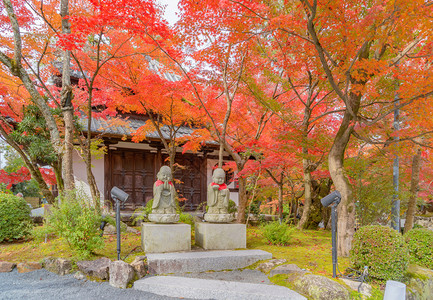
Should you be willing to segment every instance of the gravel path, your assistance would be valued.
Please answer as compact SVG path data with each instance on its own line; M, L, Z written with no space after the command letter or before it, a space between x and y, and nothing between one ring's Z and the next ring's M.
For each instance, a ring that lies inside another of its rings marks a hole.
M31 299L37 300L78 299L82 300L105 299L110 300L125 299L129 300L142 299L156 300L177 299L172 297L162 296L132 289L120 289L112 287L106 282L99 283L86 280L77 280L71 275L60 276L43 269L27 273L18 273L15 268L11 273L0 273L0 300L7 299ZM247 269L242 271L238 270L230 271L177 274L179 276L194 278L222 280L264 284L270 284L268 277L260 271Z
M106 282L100 283L76 279L71 275L60 276L43 269L27 273L19 273L15 270L9 273L0 273L0 299L30 299L34 300L75 299L85 300L96 299L107 299L111 300L124 299L132 300L137 299L161 300L170 299L179 299L157 295L132 289L120 289L112 287Z

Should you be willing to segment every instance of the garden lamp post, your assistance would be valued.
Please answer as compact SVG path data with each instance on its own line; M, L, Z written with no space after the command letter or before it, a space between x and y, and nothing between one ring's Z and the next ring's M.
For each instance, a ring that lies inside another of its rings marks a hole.
M121 229L120 222L120 205L127 201L128 197L129 199L129 194L128 194L122 190L114 186L111 190L111 196L114 201L115 199L116 205L116 228L117 244L117 248L118 260L120 260L121 244L121 236L120 227Z
M337 207L341 200L341 195L339 191L335 191L321 199L321 204L325 207L331 206L331 212L332 228L331 233L332 231L332 253L333 273L333 278L336 278L337 260L337 228L336 224L337 220Z

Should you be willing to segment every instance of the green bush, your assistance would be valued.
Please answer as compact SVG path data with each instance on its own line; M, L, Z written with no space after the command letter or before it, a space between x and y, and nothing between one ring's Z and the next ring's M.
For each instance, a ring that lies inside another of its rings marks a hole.
M31 210L24 199L10 194L0 193L0 242L14 240L24 238L30 235L33 225L30 215Z
M430 269L433 269L433 231L423 228L416 228L418 229L413 229L407 232L404 236L409 252L411 262Z
M274 221L261 226L262 233L269 243L275 245L287 245L290 243L293 234L295 230L295 227L289 226L284 222L281 223L277 221Z
M409 260L409 254L402 235L398 232L388 227L377 225L362 227L355 233L352 244L352 248L350 252L350 259L354 269L363 270L364 266L368 266L369 270L369 276L374 279L383 280L402 280L408 266Z
M152 213L153 198L146 203L146 206L144 206L137 208L134 212L132 216L133 224L138 224L138 222L145 222L149 221L147 218L148 215Z
M179 216L179 222L187 224L189 224L191 227L192 230L194 227L194 219L192 215L187 213L180 213Z
M237 207L236 203L232 200L230 198L228 208L228 213L236 213L237 211Z
M65 239L71 248L77 253L79 257L88 257L94 250L103 248L104 244L103 238L101 237L99 228L102 218L97 212L95 208L90 205L90 203L86 202L86 195L82 192L69 192L66 196L60 198L60 204L51 209L51 214L47 221L47 225L56 235Z

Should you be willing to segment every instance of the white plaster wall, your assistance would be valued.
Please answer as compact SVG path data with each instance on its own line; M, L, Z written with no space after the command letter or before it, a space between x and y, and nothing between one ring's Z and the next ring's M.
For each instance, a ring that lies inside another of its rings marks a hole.
M73 169L75 181L77 189L83 190L91 198L90 188L87 179L86 165L82 159L78 154L79 153L74 152L73 157ZM99 191L101 195L101 204L104 200L104 158L97 159L92 156L92 171Z
M218 160L216 159L207 159L207 187L212 181L212 175L214 166L218 163ZM238 192L230 192L230 199L234 201L236 204L237 206L239 203L239 196ZM235 188L235 184L236 183L232 182L228 184L228 188L230 189L234 189Z

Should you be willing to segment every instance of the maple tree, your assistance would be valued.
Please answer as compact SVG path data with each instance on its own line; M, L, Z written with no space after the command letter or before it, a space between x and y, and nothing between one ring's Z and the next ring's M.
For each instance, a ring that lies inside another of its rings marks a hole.
M44 86L44 82L40 76L41 74L39 68L44 59L47 48L48 40L53 35L47 35L41 38L46 31L43 25L37 25L37 18L32 12L32 7L21 1L16 1L4 0L2 3L2 13L3 11L2 25L7 30L3 32L1 39L4 45L3 50L0 54L0 60L3 66L3 72L7 77L7 84L17 84L17 78L25 88L27 95L21 93L20 97L29 97L39 109L46 121L50 134L51 143L59 156L64 155L64 161L69 161L67 157L71 157L72 153L64 149L60 134L60 130L52 113L50 103L44 98L45 96L39 88L38 84ZM66 182L68 188L72 188L73 184L73 180L71 176L65 176ZM32 61L34 56L38 57L37 70L33 68ZM70 163L65 170L65 174L72 174L72 166ZM35 38L33 35L37 31L41 35ZM66 117L66 124L70 125L71 122ZM38 83L32 81L36 78L40 79ZM63 1L62 7L68 2Z
M100 77L102 67L114 67L107 62L134 54L124 51L123 46L131 41L131 36L124 28L125 23L117 15L110 4L91 1L31 1L25 2L4 0L2 4L8 13L8 18L5 14L2 19L3 25L7 29L2 37L6 51L1 55L5 79L2 86L7 93L2 98L2 103L7 109L3 111L3 123L7 126L8 118L19 121L22 113L18 103L24 106L34 102L46 120L50 135L50 140L58 156L58 161L63 164L63 174L58 181L59 189L62 189L64 179L67 190L73 188L72 165L72 140L80 127L73 115L86 111L88 116L87 140L78 138L86 157L87 173L93 199L99 199L99 193L91 169L91 116L96 116L92 110L97 105L105 105L111 98L107 97L108 93L101 92L106 84ZM146 12L140 15L157 24L157 18L153 19L159 12L153 1L141 2L135 9L142 8ZM72 86L70 76L72 71L77 81L77 75L81 82ZM56 73L63 83L49 81ZM52 114L54 108L62 110L60 114ZM24 83L25 90L16 88ZM109 71L105 71L105 78L109 77ZM6 55L14 54L13 60ZM130 43L128 50L135 47ZM55 11L60 8L60 15ZM13 37L7 32L14 32ZM142 47L135 51L143 51ZM59 75L59 69L64 69ZM57 61L61 61L60 68Z
M243 171L249 160L255 155L254 150L262 137L268 122L273 117L273 113L268 109L254 103L259 95L253 93L246 88L245 81L258 74L254 61L257 57L253 55L252 51L255 45L254 41L246 36L238 35L233 37L231 29L230 14L226 14L220 10L218 4L207 2L200 2L182 1L180 5L181 11L181 19L178 24L179 34L184 46L191 51L191 60L184 61L187 67L180 67L191 86L196 100L205 112L210 126L208 128L210 133L220 145L218 165L222 168L224 149L230 156L236 165L239 190L239 201L237 222L245 222L245 209L247 205L246 178ZM267 87L266 93L272 94L272 87Z
M373 124L390 114L394 110L395 98L390 96L394 91L394 87L386 84L390 77L398 77L401 83L398 89L400 108L413 102L425 100L432 92L429 88L430 82L426 79L414 83L414 78L408 75L420 74L420 66L426 66L426 58L419 55L429 48L430 30L425 26L430 23L428 16L430 9L424 2L407 2L401 1L396 5L392 2L364 2L350 3L345 1L337 2L333 8L318 2L301 1L307 20L302 28L307 29L329 83L344 105L345 111L328 157L329 169L335 185L342 195L342 201L338 207L339 219L338 227L339 237L338 251L340 255L347 255L351 245L351 240L354 230L354 206L351 186L344 174L344 154L356 123L364 126ZM352 29L348 32L346 24L350 20ZM319 30L329 26L331 30ZM371 107L376 108L372 112Z
M220 39L228 36L238 42L263 34L268 37L270 32L281 31L295 38L296 46L303 45L302 49L310 55L316 77L325 81L336 95L334 109L342 111L334 119L338 126L328 157L329 170L336 188L342 195L342 201L338 209L339 218L338 227L339 240L338 251L340 255L348 255L354 230L355 210L352 194L352 187L344 173L344 163L345 153L351 136L363 137L359 133L364 129L375 125L391 114L395 107L394 93L399 94L397 107L402 108L414 102L424 102L431 94L430 68L429 59L431 45L430 22L431 4L424 1L390 1L386 2L378 1L338 1L331 3L306 1L287 1L282 3L251 1L229 1L221 3L196 3L192 1L182 1L181 5L188 13L187 18L199 19L203 28L212 29L209 34ZM286 47L287 55L297 56L291 47ZM399 81L398 87L394 84L396 77ZM207 12L201 9L206 6Z
M176 153L181 145L185 144L185 137L181 134L185 127L200 126L200 112L190 100L188 100L190 92L185 88L186 84L178 75L170 73L176 71L158 63L148 55L135 56L118 62L115 70L120 74L109 83L112 87L112 100L107 105L108 109L118 110L124 113L132 113L146 116L146 122L133 133L132 141L137 143L143 141L150 135L154 137L156 132L169 156L169 165L173 173L175 172Z
M156 131L169 155L172 169L178 147L194 151L213 139L219 143L219 166L223 164L223 151L230 155L238 172L240 198L238 220L242 223L247 202L247 177L257 172L257 164L248 161L255 157L279 189L280 218L282 213L284 181L302 178L305 204L299 227L307 225L313 198L318 195L313 185L325 177L313 174L329 170L334 186L343 196L338 209L338 251L340 255L348 255L355 224L356 199L365 210L373 211L365 199L373 199L375 195L389 195L379 205L388 210L392 189L385 179L390 177L390 169L382 170L397 154L401 158L403 172L401 182L405 193L412 178L411 199L408 205L408 219L413 213L419 187L430 190L429 174L424 164L429 164L432 124L428 102L433 90L431 57L432 53L431 26L432 3L428 1L332 1L307 0L275 2L249 1L202 1L184 0L180 2L181 18L174 33L162 19L161 8L153 1L126 0L76 1L33 1L2 0L2 17L0 25L13 34L2 34L0 38L4 47L1 52L2 134L9 136L13 128L9 127L11 118L18 122L24 118L24 108L33 102L45 120L49 139L57 158L65 164L62 170L70 170L69 160L71 140L74 123L71 112L87 115L87 138L80 138L85 154L89 180L91 184L91 117L115 116L119 111L148 115L148 122L133 135L138 143L151 131ZM62 84L55 87L45 83L59 68L50 63L61 55L63 63ZM191 136L178 140L177 131L184 125L200 127ZM401 112L401 127L397 132L393 126L392 113L397 107ZM70 72L81 72L77 86L73 87L68 78ZM383 180L380 189L371 189L376 180ZM95 183L91 192L94 198L99 198ZM54 11L61 9L61 16ZM427 197L422 190L421 197Z
M302 228L306 226L309 216L313 190L311 173L319 167L323 160L329 147L325 137L329 134L331 126L325 126L326 122L330 122L329 114L339 112L333 110L333 103L332 92L327 91L327 87L321 82L316 74L314 66L308 53L297 51L298 47L293 46L292 38L285 33L275 32L271 35L267 35L261 41L260 54L268 59L259 62L266 67L261 71L266 75L266 79L280 84L281 88L274 97L266 99L260 99L260 103L277 114L287 127L281 131L288 131L286 138L296 143L297 147L290 148L285 152L296 152L302 159L302 168L304 187L304 207L298 227ZM249 81L248 88L256 90L261 86L255 83L252 87ZM288 55L287 47L296 52L296 56ZM278 72L274 71L277 66Z

